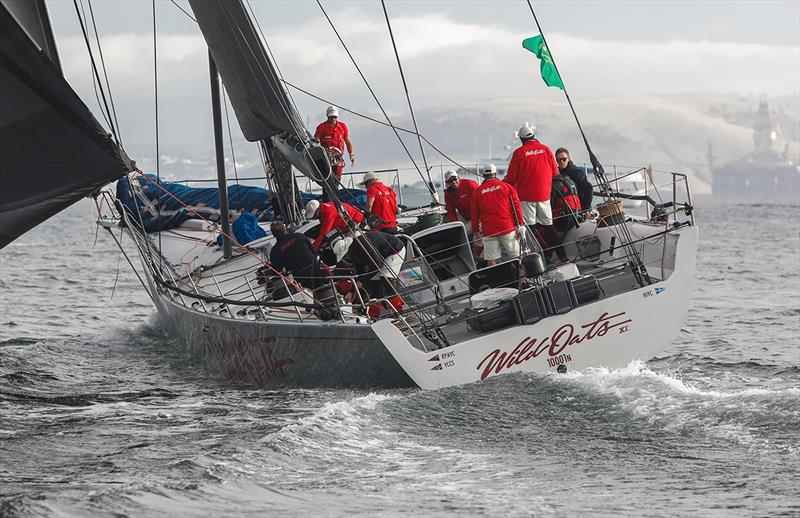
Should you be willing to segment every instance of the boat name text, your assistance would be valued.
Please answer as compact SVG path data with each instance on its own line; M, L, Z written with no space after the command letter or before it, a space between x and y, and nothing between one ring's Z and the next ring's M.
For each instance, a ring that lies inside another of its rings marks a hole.
M526 337L515 346L510 352L504 351L499 348L491 352L479 362L477 369L482 371L479 379L483 380L492 374L498 374L503 371L519 365L546 352L551 358L562 354L566 348L575 345L606 335L610 330L618 327L627 330L629 324L632 320L625 317L625 312L610 315L605 311L599 318L592 322L580 326L577 330L573 324L569 323L562 325L553 332L551 336L539 339L530 337Z

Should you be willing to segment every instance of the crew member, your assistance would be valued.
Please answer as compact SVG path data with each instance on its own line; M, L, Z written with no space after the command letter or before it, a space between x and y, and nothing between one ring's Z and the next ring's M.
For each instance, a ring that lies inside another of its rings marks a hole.
M351 265L359 277L359 284L365 287L369 297L378 299L388 297L388 300L398 312L404 307L402 299L396 292L396 281L404 260L406 251L404 242L395 235L379 231L371 231L357 235L350 247L344 260ZM372 305L369 309L369 315L376 318L380 313L380 305Z
M591 209L593 194L593 187L587 177L586 173L577 167L571 160L569 151L564 146L557 149L555 154L560 174L568 176L576 186L578 195L580 200L580 209L585 212Z
M460 179L458 175L455 171L450 170L445 173L445 202L447 214L447 220L452 222L459 221L464 221L468 236L472 232L471 219L471 204L473 192L478 188L477 182L469 179Z
M554 222L553 225L562 236L569 230L578 225L578 220L581 208L581 204L576 185L569 176L565 175L562 169L560 173L553 178L552 187L551 205L553 218Z
M372 172L366 172L360 185L366 186L366 192L367 200L365 206L365 215L368 219L371 230L376 230L389 233L397 233L397 223L396 218L398 209L395 192L392 189L380 182L376 173Z
M557 232L554 228L550 203L550 199L553 177L558 174L558 170L553 153L547 146L536 140L534 130L526 125L521 128L518 132L522 145L514 151L504 181L517 189L525 217L525 221L534 233L536 223L540 226L548 242L554 246L560 260L564 263L568 260Z
M306 219L319 219L320 223L319 232L312 246L315 251L319 249L326 235L332 230L338 230L342 232L348 232L348 223L338 211L333 202L325 202L321 203L317 200L310 200L305 207ZM343 209L352 222L354 227L360 224L363 219L363 215L361 211L355 207L344 202L340 202Z
M484 182L474 191L471 203L471 212L472 228L480 241L481 235L484 251L484 257L489 265L494 265L501 258L503 249L510 257L518 257L520 253L519 240L524 232L524 220L519 198L516 189L511 185L496 179L497 170L495 164L486 164L483 169Z
M314 285L313 267L316 254L306 236L301 233L288 233L285 225L282 221L276 220L271 223L270 230L276 241L270 252L270 263L275 270L288 274L292 274L296 281L313 289Z
M337 182L340 181L344 165L344 161L342 155L346 146L352 166L355 162L355 156L352 144L349 137L349 132L346 124L338 119L339 114L337 108L333 106L329 106L326 112L327 120L319 124L315 131L314 136L326 150L329 156L335 158L332 161L332 168Z

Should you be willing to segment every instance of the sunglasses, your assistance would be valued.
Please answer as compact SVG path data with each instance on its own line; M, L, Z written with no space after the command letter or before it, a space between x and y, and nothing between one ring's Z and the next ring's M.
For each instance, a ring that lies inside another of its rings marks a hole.
M456 177L454 177L449 179L444 183L448 184L453 183L459 179Z
M569 158L567 157L561 157L557 159L560 162L568 162L569 160Z

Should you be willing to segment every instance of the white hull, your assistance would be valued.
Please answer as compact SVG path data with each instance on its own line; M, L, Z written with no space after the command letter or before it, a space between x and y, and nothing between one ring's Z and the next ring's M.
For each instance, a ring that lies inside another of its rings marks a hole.
M564 365L569 370L595 366L618 367L637 359L647 360L667 346L676 336L687 311L694 275L698 228L690 225L670 231L663 239L640 244L642 258L659 280L647 288L629 288L577 307L562 315L548 316L534 325L517 325L493 332L464 334L448 347L431 351L432 344L414 347L389 317L372 323L351 311L338 320L320 321L309 310L294 308L256 310L253 305L231 306L232 316L224 305L200 300L156 285L145 254L140 255L160 321L169 334L182 341L195 359L209 371L238 381L265 386L330 387L417 387L432 389L480 381L495 375L516 372L551 372ZM206 293L235 293L235 285L250 287L240 292L243 301L253 301L251 294L260 298L263 288L258 286L253 272L260 263L253 256L220 262L217 248L193 245L192 254L185 253L185 231L177 239L164 235L164 253L182 262L171 261L184 289L199 288ZM604 251L592 267L602 269L604 260L613 265L620 248L608 247L615 228L598 228L591 222L574 231L567 253L576 255L575 242L600 238ZM662 235L666 227L643 223L628 223L634 238ZM188 275L199 266L207 268L199 275ZM454 278L451 287L464 282Z
M580 307L566 314L548 317L533 325L519 325L481 336L452 346L429 352L414 348L399 329L389 320L378 321L371 326L392 355L419 387L433 389L479 381L496 375L517 372L539 373L554 372L561 364L570 369L583 369L590 366L621 367L636 359L647 360L670 344L679 331L687 311L693 283L698 232L696 227L687 227L679 232L675 270L668 280Z

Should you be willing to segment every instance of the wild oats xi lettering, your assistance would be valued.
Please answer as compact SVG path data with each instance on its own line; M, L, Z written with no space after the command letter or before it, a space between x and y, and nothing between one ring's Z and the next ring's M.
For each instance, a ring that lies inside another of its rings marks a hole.
M498 348L491 352L481 360L477 366L478 371L482 369L480 380L482 380L493 374L498 374L503 371L537 357L546 351L549 357L555 357L563 353L566 348L607 334L609 330L622 326L628 327L631 319L625 318L626 313L622 312L612 315L605 312L594 321L580 326L577 333L573 324L565 324L556 329L549 337L539 339L530 337L523 338L510 352Z

